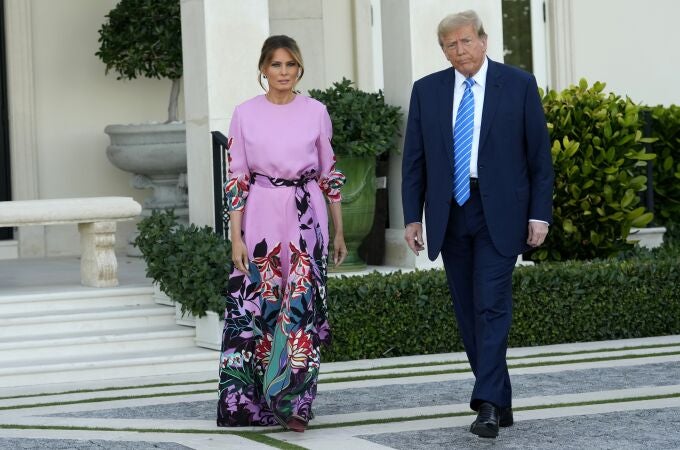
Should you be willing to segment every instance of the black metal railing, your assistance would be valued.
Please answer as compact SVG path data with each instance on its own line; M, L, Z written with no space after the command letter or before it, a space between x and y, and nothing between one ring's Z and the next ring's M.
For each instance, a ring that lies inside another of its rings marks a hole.
M225 207L224 184L227 178L227 166L228 162L227 157L228 139L224 134L218 131L212 131L212 151L213 173L213 193L215 225L214 228L215 232L226 239L228 231L228 216L225 217L224 213Z
M11 181L9 140L8 103L6 76L6 62L5 45L4 2L0 0L0 201L7 201L12 200L11 187ZM13 228L0 228L0 240L13 239Z

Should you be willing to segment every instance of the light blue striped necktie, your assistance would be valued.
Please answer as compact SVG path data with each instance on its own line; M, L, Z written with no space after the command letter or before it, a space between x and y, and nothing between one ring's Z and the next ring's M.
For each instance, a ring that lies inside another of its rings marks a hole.
M470 197L470 163L474 126L474 96L472 91L472 87L476 82L471 78L465 79L465 90L458 109L453 131L454 151L454 197L457 203L462 206Z

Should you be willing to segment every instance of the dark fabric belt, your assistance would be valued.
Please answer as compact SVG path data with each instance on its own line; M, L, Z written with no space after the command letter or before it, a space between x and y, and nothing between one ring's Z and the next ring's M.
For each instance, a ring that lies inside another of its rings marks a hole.
M251 184L255 184L266 187L304 187L309 181L317 179L317 175L315 171L310 171L303 174L300 178L294 179L287 179L270 177L270 176L255 172L251 173Z
M478 178L470 178L470 189L479 189L479 183Z

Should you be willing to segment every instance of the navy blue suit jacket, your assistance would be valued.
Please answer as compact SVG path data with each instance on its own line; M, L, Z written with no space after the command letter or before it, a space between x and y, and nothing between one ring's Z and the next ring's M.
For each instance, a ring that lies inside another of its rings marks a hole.
M551 223L554 175L547 126L535 78L531 74L489 59L478 152L478 175L480 192L487 226L494 246L504 256L517 255L529 249L526 243L529 218ZM422 221L422 212L424 207L429 259L434 260L441 250L449 218L453 187L453 126L452 119L455 73L453 67L429 75L415 82L412 91L405 138L402 168L402 199L405 224Z

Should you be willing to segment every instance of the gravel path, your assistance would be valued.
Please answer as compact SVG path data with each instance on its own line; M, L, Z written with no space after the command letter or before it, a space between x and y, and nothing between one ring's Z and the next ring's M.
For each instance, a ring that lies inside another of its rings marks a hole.
M96 450L100 449L111 450L149 450L153 449L168 450L193 450L189 447L175 443L155 442L128 441L86 440L58 439L52 439L0 438L0 449L15 450L27 450L42 449L57 450Z
M498 439L483 439L469 433L467 426L422 431L359 436L363 439L399 450L451 449L462 450L468 449L519 450L531 449L552 450L587 450L591 449L604 450L675 450L680 448L680 408L666 408L668 409L644 410L610 413L593 416L577 416L540 420L518 421L512 428L502 429Z

